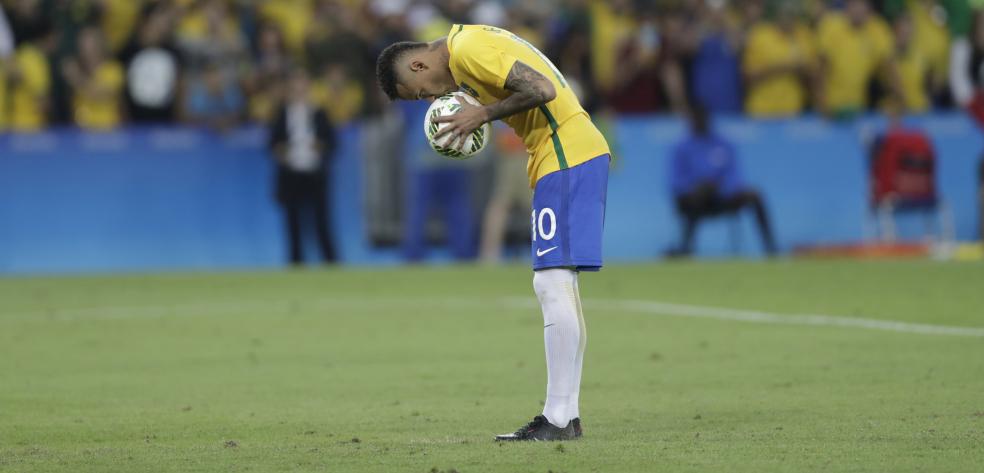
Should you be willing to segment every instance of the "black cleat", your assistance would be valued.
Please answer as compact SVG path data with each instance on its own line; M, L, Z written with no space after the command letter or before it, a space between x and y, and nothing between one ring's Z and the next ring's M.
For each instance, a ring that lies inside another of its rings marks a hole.
M547 441L572 440L576 438L576 434L571 422L566 426L562 428L554 426L543 415L538 415L529 423L515 432L510 434L496 435L495 441Z
M571 422L571 425L574 431L574 438L578 438L582 437L583 433L579 416L578 418L574 418Z

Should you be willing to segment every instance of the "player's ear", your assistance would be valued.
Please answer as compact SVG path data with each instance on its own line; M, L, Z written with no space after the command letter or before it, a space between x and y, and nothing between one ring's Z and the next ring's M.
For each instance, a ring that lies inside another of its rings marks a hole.
M419 72L428 69L428 66L422 61L418 59L410 60L410 70L414 72Z

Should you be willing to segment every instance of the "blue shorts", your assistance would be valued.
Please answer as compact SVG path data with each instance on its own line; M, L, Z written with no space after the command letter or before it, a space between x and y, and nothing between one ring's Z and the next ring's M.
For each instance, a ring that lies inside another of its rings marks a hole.
M598 271L602 266L602 239L605 215L608 175L610 156L605 154L573 167L548 174L537 182L534 190L532 220L532 254L534 270L561 267L568 267L583 271Z

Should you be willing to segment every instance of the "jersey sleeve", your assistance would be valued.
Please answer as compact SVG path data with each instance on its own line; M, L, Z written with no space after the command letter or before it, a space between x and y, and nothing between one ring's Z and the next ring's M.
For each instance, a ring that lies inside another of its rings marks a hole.
M483 43L477 38L469 38L456 45L454 59L457 63L458 69L480 82L502 90L507 77L513 65L518 60L492 44Z

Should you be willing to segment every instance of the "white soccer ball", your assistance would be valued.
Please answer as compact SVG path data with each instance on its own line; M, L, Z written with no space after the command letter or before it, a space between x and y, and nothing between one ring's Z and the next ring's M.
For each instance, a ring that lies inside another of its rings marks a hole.
M448 123L436 123L431 120L435 118L454 114L461 110L463 101L476 106L482 105L475 99L464 92L454 92L435 99L426 112L424 123L424 131L430 146L439 154L455 159L468 159L483 150L491 138L491 127L489 123L485 123L467 136L460 150L450 147L453 138L448 134L442 136L435 140L434 135L449 125Z

